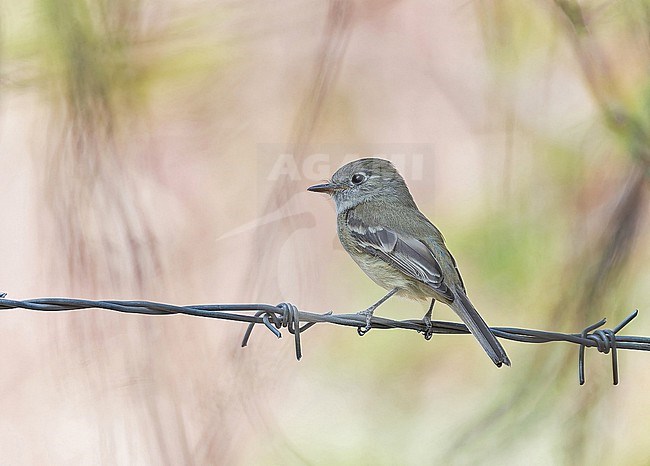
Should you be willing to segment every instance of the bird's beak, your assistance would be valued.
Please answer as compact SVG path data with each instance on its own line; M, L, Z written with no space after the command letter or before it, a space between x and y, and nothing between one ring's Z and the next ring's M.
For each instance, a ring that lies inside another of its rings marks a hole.
M326 193L331 194L335 191L337 190L337 186L331 183L324 183L322 184L314 185L307 188L308 191L316 192L321 193Z

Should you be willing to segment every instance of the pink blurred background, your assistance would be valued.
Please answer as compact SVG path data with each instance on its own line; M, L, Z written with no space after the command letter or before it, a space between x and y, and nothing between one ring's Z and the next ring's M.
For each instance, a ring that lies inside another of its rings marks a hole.
M363 309L383 295L338 246L332 201L304 190L352 158L378 154L398 162L421 210L443 231L462 271L473 301L490 324L575 332L605 316L613 326L636 307L642 312L625 333L650 336L650 259L647 190L650 156L648 2L582 2L260 1L37 0L2 4L0 153L2 157L0 252L0 289L13 299L60 296L94 299L148 299L178 304L291 301L304 310L346 312ZM0 464L531 464L647 464L649 355L621 351L621 386L611 387L610 357L587 352L587 386L576 384L577 346L505 344L514 366L497 371L470 337L436 335L430 343L410 331L373 331L361 340L353 329L320 324L303 335L303 361L296 362L288 333L281 341L257 327L248 348L239 348L244 325L200 318L132 316L96 310L52 314L12 310L1 313ZM391 300L377 314L393 318L420 318L425 309L413 301ZM439 304L434 318L452 321L456 316Z

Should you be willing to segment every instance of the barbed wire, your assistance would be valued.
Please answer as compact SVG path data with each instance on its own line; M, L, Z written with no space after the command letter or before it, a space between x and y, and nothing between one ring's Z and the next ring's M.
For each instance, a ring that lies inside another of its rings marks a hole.
M366 326L366 317L355 313L350 314L314 313L300 310L291 303L281 303L277 305L259 304L207 304L183 306L147 301L90 300L67 298L41 298L26 300L16 300L6 299L6 293L0 293L0 309L23 309L48 312L71 311L95 308L125 313L151 315L176 315L180 314L249 323L240 346L246 347L255 325L261 324L277 337L281 338L280 328L285 328L294 335L295 353L298 360L302 358L301 333L318 323L325 323L360 328ZM601 353L612 355L613 385L619 384L618 349L650 351L650 337L632 336L622 336L616 335L638 315L637 309L612 329L600 329L606 322L606 318L588 326L579 333L566 333L510 327L491 327L492 332L499 338L526 343L568 342L579 345L578 362L579 385L585 384L585 348L594 347ZM370 323L372 329L396 329L413 330L423 334L426 329L422 320L394 320L373 316ZM437 334L470 334L465 324L444 321L432 321L433 332Z

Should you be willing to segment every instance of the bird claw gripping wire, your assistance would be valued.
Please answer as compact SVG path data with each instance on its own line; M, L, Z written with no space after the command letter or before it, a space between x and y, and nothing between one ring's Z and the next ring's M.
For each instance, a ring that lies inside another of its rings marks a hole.
M582 331L581 336L583 339L595 343L588 346L595 346L600 353L608 354L611 349L612 359L613 385L618 385L619 380L617 351L616 334L619 331L632 321L638 314L638 310L635 310L618 325L613 329L597 329L607 322L604 318L600 321L587 327ZM584 368L585 354L585 349L587 345L583 343L579 348L578 368L580 385L585 385L585 372Z
M280 328L287 328L289 332L294 335L296 357L299 361L302 356L300 334L318 322L310 322L300 327L300 312L296 306L290 303L283 302L274 307L276 310L260 310L254 316L262 319L262 322L276 337L281 338ZM251 322L248 326L243 338L241 346L243 347L247 346L253 328L257 322ZM324 315L332 315L331 311Z

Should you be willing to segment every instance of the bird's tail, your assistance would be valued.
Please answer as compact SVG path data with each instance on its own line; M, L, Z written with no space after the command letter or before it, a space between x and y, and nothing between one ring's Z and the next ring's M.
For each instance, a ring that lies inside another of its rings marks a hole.
M499 367L503 364L510 366L510 361L504 349L472 304L464 291L457 289L453 293L455 297L451 307L462 320L470 331L479 342L485 351L495 364Z

